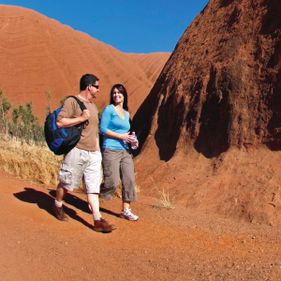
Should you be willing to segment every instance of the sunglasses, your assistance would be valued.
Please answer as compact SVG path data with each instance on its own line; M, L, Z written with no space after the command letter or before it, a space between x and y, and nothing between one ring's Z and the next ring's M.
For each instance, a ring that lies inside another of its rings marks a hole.
M99 89L99 85L95 85L93 84L91 85L97 89Z

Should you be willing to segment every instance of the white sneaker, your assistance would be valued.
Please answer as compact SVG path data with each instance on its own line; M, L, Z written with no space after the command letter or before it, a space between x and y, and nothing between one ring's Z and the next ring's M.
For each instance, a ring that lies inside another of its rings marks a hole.
M132 213L131 209L125 209L125 210L121 212L120 217L131 221L136 221L140 218L138 216Z

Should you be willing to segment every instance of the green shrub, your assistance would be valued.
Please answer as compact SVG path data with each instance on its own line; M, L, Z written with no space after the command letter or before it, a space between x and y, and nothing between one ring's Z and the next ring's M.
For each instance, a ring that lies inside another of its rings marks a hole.
M28 143L44 143L44 132L43 128L39 123L37 117L33 114L32 109L32 103L30 102L19 106L15 108L12 108L11 104L5 97L2 91L0 91L0 131L1 133L17 139L22 139ZM12 110L12 113L9 117L9 111Z

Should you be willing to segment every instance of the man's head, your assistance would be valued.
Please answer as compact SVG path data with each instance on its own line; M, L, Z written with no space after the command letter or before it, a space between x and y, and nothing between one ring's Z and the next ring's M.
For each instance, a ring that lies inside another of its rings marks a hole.
M92 98L94 98L96 93L99 91L99 78L92 74L84 74L80 79L80 91L85 91L86 89L88 93L89 92Z
M85 74L81 77L80 82L80 91L86 90L87 86L92 85L98 85L99 78L92 74Z

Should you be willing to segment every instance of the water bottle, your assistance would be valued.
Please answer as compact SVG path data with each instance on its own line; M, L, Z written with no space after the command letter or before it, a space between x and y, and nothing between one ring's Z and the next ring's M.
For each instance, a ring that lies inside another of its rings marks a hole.
M135 132L131 132L133 133L131 134L134 138L134 142L131 143L131 148L134 150L138 148L138 140L136 135Z

